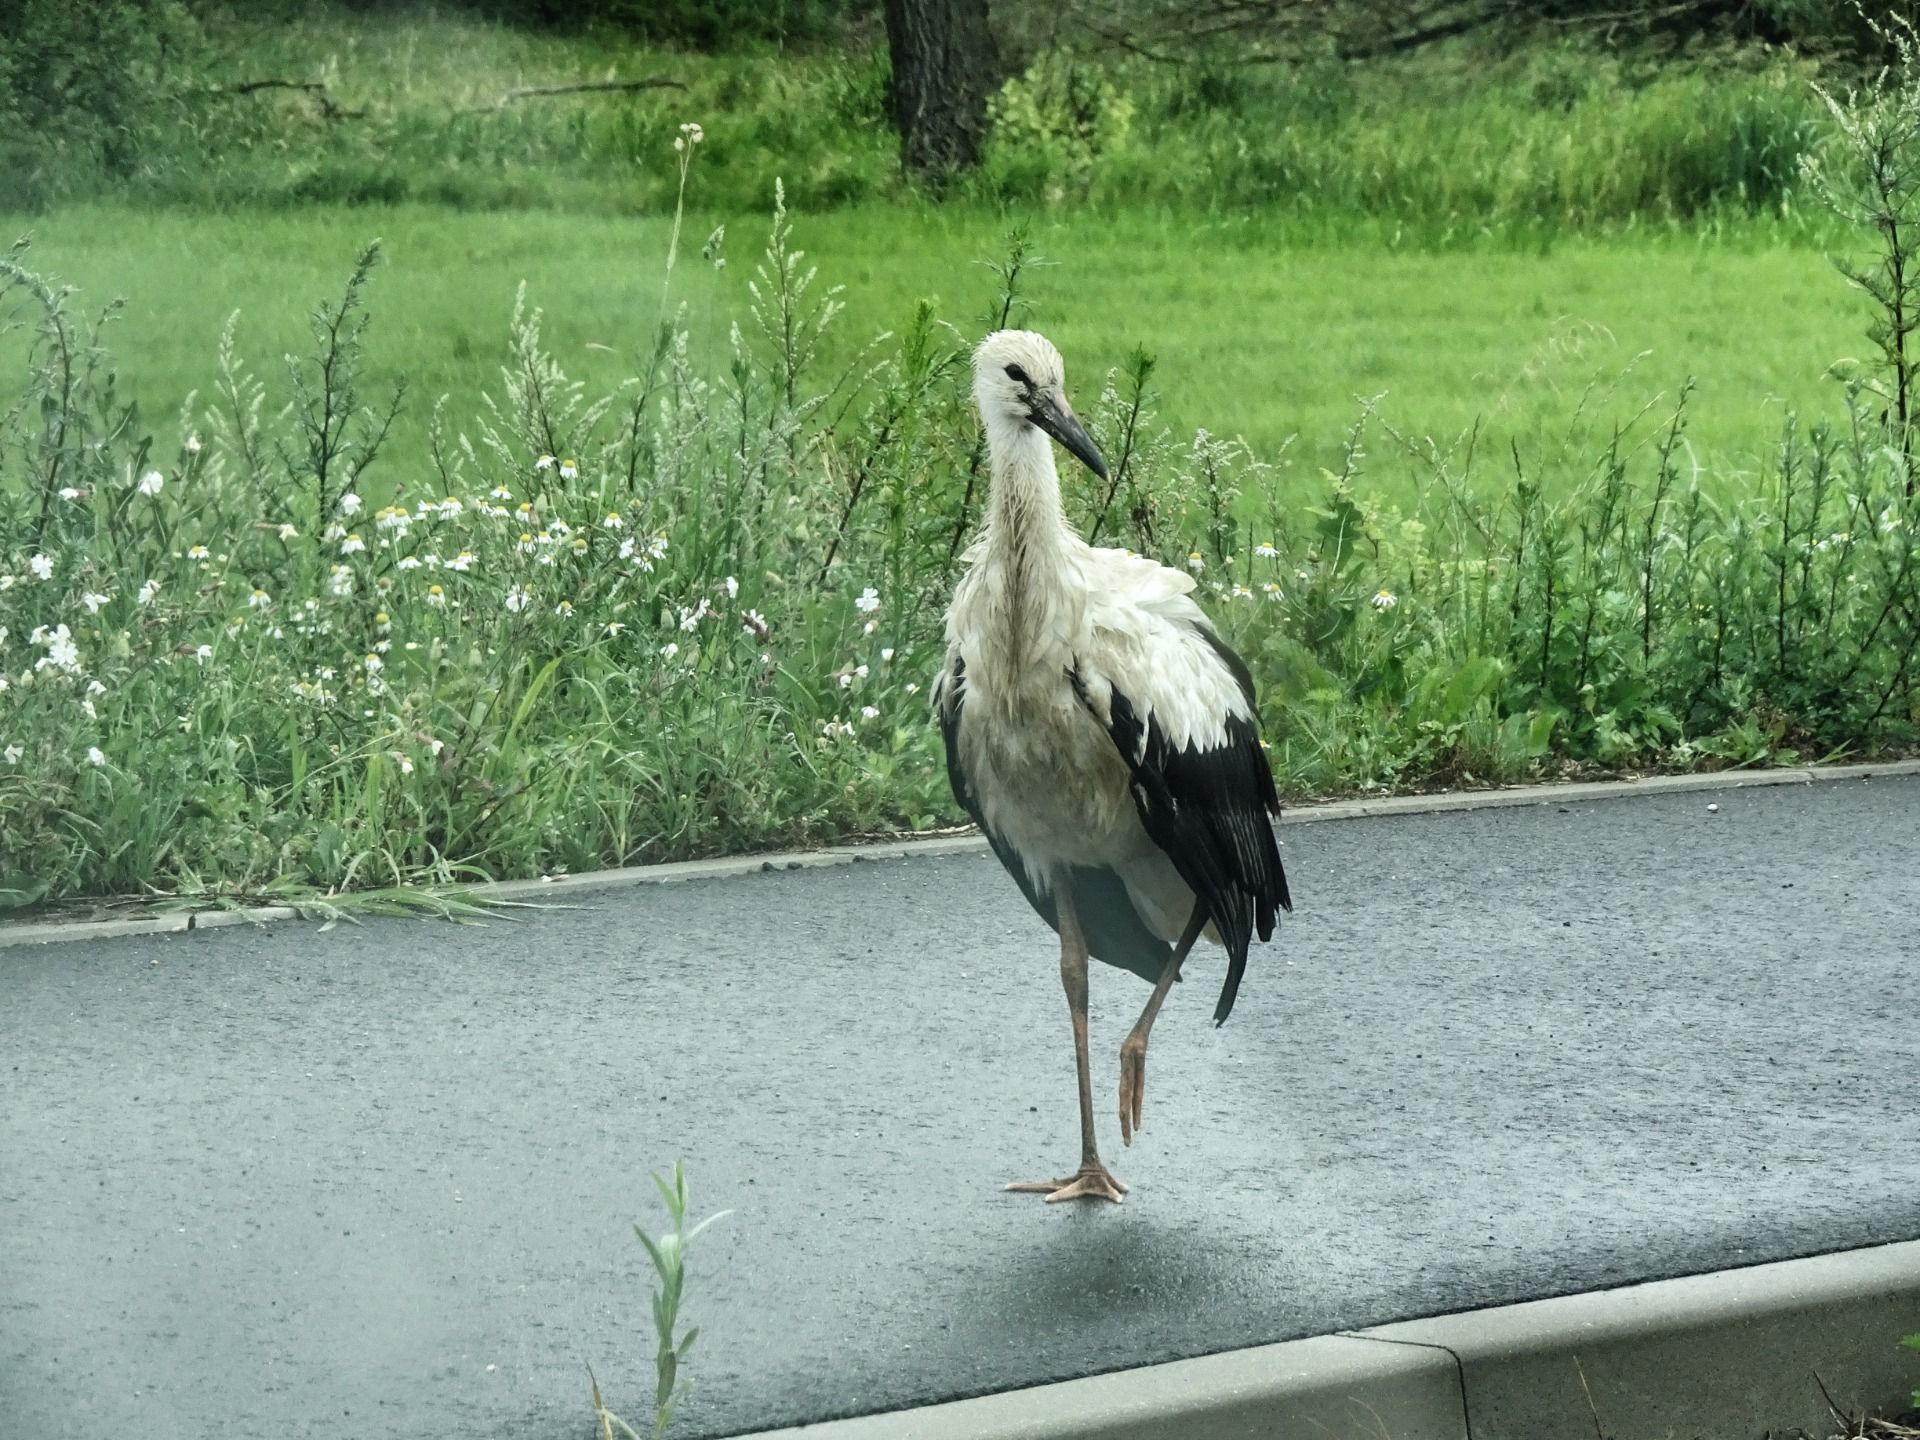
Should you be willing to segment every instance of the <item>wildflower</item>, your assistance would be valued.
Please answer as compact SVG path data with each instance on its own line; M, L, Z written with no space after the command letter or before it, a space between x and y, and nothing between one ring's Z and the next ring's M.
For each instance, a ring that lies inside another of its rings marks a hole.
M98 720L96 708L91 698L83 698L81 702L82 711L89 720Z
M103 767L107 763L105 755L99 748L90 746L86 753L87 762L96 767Z
M408 555L397 561L397 568L402 571L409 571L420 568L421 562L417 556Z
M870 621L863 626L863 635L868 636L874 634L877 628L876 622Z
M570 479L576 477L578 473L578 465L572 458L561 460L558 467L560 476L564 479Z
M212 657L213 650L210 644L202 644L196 647L194 654L197 662L203 664Z
M1398 602L1397 596L1385 589L1380 589L1371 599L1370 603L1377 610L1385 611L1394 608Z
M398 751L389 751L388 755L395 763L403 775L413 774L414 766L410 758Z
M202 443L197 435L190 435L183 444L188 453L197 454L202 448Z
M364 501L357 493L349 492L340 496L339 507L341 513L349 517L358 513L363 507Z
M554 614L562 618L571 617L574 613L574 607L570 601L563 599L555 605Z
M852 682L852 676L850 672L841 672L837 677L837 681L839 688L846 689L850 687Z
M615 621L606 623L604 628L607 635L611 637L616 637L624 630L625 626L624 622Z
M691 608L682 607L679 611L678 625L682 632L691 633L696 629L699 621L714 613L708 601L703 598L697 607Z
M1279 602L1282 598L1281 588L1275 582L1266 582L1262 587L1263 592L1271 602Z
M370 674L378 672L384 668L384 663L378 654L368 652L363 659L364 669Z
M82 491L75 487L67 486L61 488L58 493L61 499L70 503L77 501L82 496Z
M186 554L187 558L194 561L204 563L210 558L210 552L207 546L203 544L195 544L188 547Z
M329 543L343 538L348 533L343 526L337 523L331 523L323 529L322 540Z
M919 693L921 686L917 683L910 682L905 687L905 693L911 696Z
M249 608L268 608L272 603L270 595L262 588L254 587L247 601Z
M534 468L538 471L544 471L554 467L557 458L550 454L542 454L535 461Z
M655 534L648 542L648 557L655 560L663 558L668 551L668 540L664 534Z
M410 518L404 508L396 505L381 508L375 515L376 528L387 530L395 530L404 534L410 523Z
M1253 599L1253 593L1248 587L1236 582L1231 587L1232 599Z
M476 558L472 552L463 550L451 560L445 562L445 567L450 570L461 572L467 572Z
M662 658L671 660L679 654L680 648L677 642L670 642L662 647L659 653Z
M86 693L90 696L100 696L106 694L106 686L96 678L90 680L86 688Z
M702 128L699 124L690 122L680 125L680 135L686 139L688 144L696 146L702 142L704 137Z
M3 592L13 587L17 581L17 577L11 574L0 574L0 592Z
M138 482L137 489L140 494L149 497L157 497L161 492L164 482L164 478L158 470L146 472Z
M851 737L855 732L852 723L839 720L825 722L822 727L822 740L830 741L839 738Z
M572 534L572 529L564 520L556 518L548 523L546 537L550 540L564 538Z
M298 529L290 523L284 523L279 526L278 535L282 541L291 541L298 538Z
M29 560L29 567L36 578L42 581L47 581L52 579L54 572L54 563L52 559L44 554L37 553Z
M768 640L770 633L770 627L762 614L756 609L748 609L742 617L742 630L762 641Z
M533 535L528 532L522 532L515 547L518 553L532 554L537 547Z
M341 543L340 554L349 555L362 552L366 549L363 541L356 531L348 534Z
M622 528L624 522L619 512L609 512L602 521L602 527L610 529L617 529Z
M79 655L68 626L62 623L49 635L42 626L37 628L32 638L35 643L46 644L48 653L35 663L34 670L41 670L49 667L71 671L79 669Z
M1187 562L1187 568L1194 573L1201 573L1205 568L1205 560L1199 551L1190 552Z
M514 498L512 492L503 485L497 485L488 493L491 499L503 501L508 501Z
M1278 551L1271 541L1264 541L1256 545L1253 552L1256 557L1264 559L1273 559L1278 557Z
M350 569L343 565L334 565L331 570L328 583L328 592L335 597L346 597L352 593L354 582Z
M862 707L860 713L863 720L871 720L879 717L880 712L877 707L870 705Z
M572 541L571 548L575 555L585 555L589 549L588 541L583 537L577 537Z
M890 663L894 657L895 651L891 648L883 648L880 653L880 657L883 663Z
M16 764L25 752L18 744L9 744L4 751L0 751L0 756L4 756L5 762L10 766Z
M95 592L87 591L82 594L81 600L90 615L94 614L110 600L110 596Z
M855 601L856 608L863 613L871 613L880 609L880 601L876 590L871 587L866 587Z
M524 586L514 585L505 595L504 602L506 609L511 613L520 613L531 601L531 594Z

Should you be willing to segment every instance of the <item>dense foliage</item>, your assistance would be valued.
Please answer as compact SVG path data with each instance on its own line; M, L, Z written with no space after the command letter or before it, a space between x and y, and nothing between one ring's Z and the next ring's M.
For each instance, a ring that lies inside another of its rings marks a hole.
M543 347L537 310L522 309L498 390L435 406L432 486L382 469L381 446L397 397L364 393L370 250L339 301L314 315L312 353L271 386L224 353L205 394L163 439L116 399L102 339L17 258L6 266L7 304L37 325L30 386L0 417L0 548L0 881L13 898L149 888L243 892L574 869L956 820L923 691L941 652L940 616L986 485L966 387L968 336L1022 312L1013 262L990 315L951 329L924 304L847 368L823 371L820 346L840 307L796 251L780 212L745 313L663 327L641 372L609 395L587 396ZM1114 466L1111 486L1073 491L1082 531L1186 566L1257 674L1276 770L1291 793L1527 777L1556 766L1762 763L1909 745L1920 722L1916 518L1906 457L1862 404L1837 426L1788 423L1769 471L1729 497L1688 466L1681 407L1562 446L1490 460L1401 438L1361 415L1339 471L1302 496L1243 445L1202 432L1184 441L1154 424L1148 356L1108 376L1087 419ZM1367 436L1417 456L1431 482L1407 512L1363 498Z

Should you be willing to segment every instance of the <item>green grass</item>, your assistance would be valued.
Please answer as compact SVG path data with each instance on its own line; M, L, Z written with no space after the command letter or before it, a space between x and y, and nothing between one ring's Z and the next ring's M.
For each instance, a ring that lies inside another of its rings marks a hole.
M1061 343L1076 387L1088 392L1137 345L1156 354L1164 417L1176 431L1239 435L1270 457L1293 435L1293 468L1308 479L1334 462L1357 397L1386 393L1380 412L1402 431L1449 440L1480 420L1492 455L1559 436L1588 385L1600 385L1592 416L1619 419L1697 376L1689 441L1710 471L1750 472L1771 447L1784 411L1833 412L1839 401L1828 367L1864 352L1862 308L1814 246L1774 243L1762 225L1713 236L1568 237L1535 250L1477 245L1442 251L1398 249L1378 238L1337 245L1269 235L1259 221L1139 214L1105 220L1041 214L1026 221L1033 248L1055 263L1028 272L1029 320ZM0 220L7 231L33 231L35 264L79 287L85 309L125 295L128 313L111 335L124 386L167 437L188 391L207 387L215 342L229 313L240 312L239 349L265 375L303 346L307 311L329 292L361 243L381 235L390 262L373 280L372 378L409 377L413 391L379 475L388 487L414 491L422 481L426 418L436 396L470 397L496 381L517 285L547 314L546 338L571 371L602 388L633 371L658 322L667 221L515 212L465 214L424 207L311 207L296 212L199 214L95 204ZM997 281L981 263L1001 251L1008 218L980 211L870 205L799 217L798 240L848 305L831 344L844 357L881 330L900 328L923 297L967 336L982 333ZM698 248L720 217L689 217L672 300L687 303L697 343L723 343L727 319L744 317L751 264L766 236L764 215L727 215L729 267L716 273ZM1404 498L1415 474L1381 451L1366 483Z

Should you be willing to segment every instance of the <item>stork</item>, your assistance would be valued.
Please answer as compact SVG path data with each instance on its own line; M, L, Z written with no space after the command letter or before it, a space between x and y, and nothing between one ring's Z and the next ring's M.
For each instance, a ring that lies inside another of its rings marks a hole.
M975 351L973 389L990 454L990 509L946 616L947 654L934 690L952 788L1028 901L1060 937L1060 974L1072 1017L1082 1145L1079 1169L1063 1179L1009 1184L1056 1202L1089 1197L1119 1203L1126 1191L1098 1155L1089 1067L1087 1013L1089 956L1142 976L1154 988L1120 1053L1119 1117L1125 1145L1141 1124L1149 1030L1199 936L1225 947L1229 965L1213 1018L1222 1023L1233 1008L1253 936L1271 939L1278 910L1292 907L1270 820L1280 810L1270 768L1260 743L1252 677L1192 597L1194 577L1122 550L1086 545L1065 518L1049 436L1104 480L1107 466L1065 399L1063 361L1053 345L1036 332L998 331Z

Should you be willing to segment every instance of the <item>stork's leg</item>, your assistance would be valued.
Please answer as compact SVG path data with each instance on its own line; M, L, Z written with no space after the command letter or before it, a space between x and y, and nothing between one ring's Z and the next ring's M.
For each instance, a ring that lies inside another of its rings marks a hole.
M1128 1188L1109 1173L1097 1154L1090 1074L1087 1008L1088 994L1088 953L1075 908L1070 885L1063 876L1057 883L1055 895L1061 942L1061 977L1071 1012L1074 1036L1082 1142L1081 1168L1073 1175L1052 1181L1014 1182L1005 1187L1011 1191L1044 1193L1049 1203L1082 1198L1102 1198L1119 1204Z
M1157 1014L1178 976L1184 960L1206 924L1207 914L1204 904L1196 900L1192 916L1138 1020L1121 1047L1121 1075L1119 1089L1119 1108L1123 1143L1130 1146L1133 1132L1140 1127L1144 1093L1145 1061L1149 1034Z

